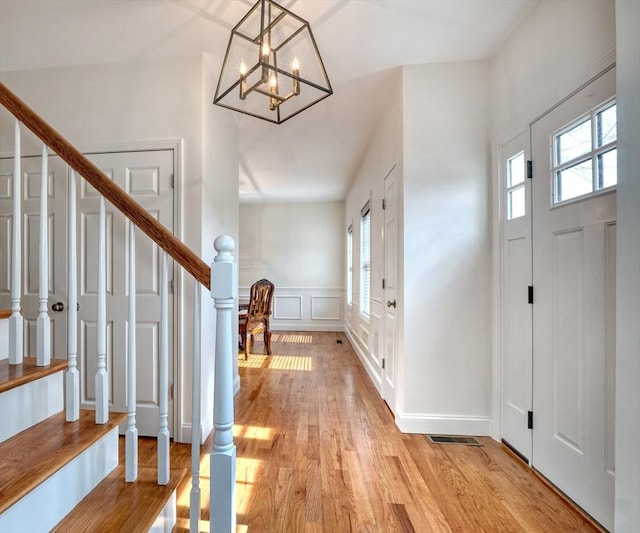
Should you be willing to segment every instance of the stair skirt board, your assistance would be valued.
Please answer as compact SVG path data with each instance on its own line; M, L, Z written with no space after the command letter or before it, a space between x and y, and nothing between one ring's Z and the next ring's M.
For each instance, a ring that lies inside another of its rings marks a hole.
M21 413L21 416L4 416L0 426L0 443L63 410L64 389L63 380L63 371L55 373L6 391L0 394L0 413ZM25 409L25 405L30 405L31 409Z
M85 496L118 465L118 429L116 426L102 438L24 497L0 516L0 532L16 532L45 533L49 531Z

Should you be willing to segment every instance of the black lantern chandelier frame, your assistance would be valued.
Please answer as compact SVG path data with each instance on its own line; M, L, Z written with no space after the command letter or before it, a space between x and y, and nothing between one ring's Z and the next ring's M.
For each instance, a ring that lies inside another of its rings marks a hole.
M308 22L272 0L259 0L232 29L220 74L213 103L238 112L277 124L282 123L331 95L333 91L315 40ZM303 64L292 52L300 43L306 54ZM249 99L257 99L261 103L247 104ZM290 59L289 69L282 67ZM235 64L240 57L239 65ZM305 68L310 72L308 77Z

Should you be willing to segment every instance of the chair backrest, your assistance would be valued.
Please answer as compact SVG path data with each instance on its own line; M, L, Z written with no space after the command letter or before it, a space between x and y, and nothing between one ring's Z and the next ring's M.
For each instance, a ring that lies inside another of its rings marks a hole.
M248 310L249 320L258 320L264 317L268 317L271 313L271 305L274 289L274 284L268 280L262 279L252 284L250 291L249 309Z

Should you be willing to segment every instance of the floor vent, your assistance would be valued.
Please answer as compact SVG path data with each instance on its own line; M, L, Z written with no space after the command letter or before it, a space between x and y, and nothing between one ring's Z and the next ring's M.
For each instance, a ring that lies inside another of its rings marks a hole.
M428 439L435 444L461 444L471 446L483 446L476 438L472 437L451 436L445 435L427 435Z
M343 343L341 339L337 339L336 342L337 344L341 344Z

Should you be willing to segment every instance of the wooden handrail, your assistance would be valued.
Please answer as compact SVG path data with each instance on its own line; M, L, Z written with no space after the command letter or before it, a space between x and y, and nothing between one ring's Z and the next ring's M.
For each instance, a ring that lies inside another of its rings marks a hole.
M12 310L10 309L0 309L0 319L6 319L10 318L12 314Z
M71 167L117 209L139 228L205 287L210 289L210 267L188 247L173 235L169 230L153 217L128 194L110 179L97 167L0 81L0 103L7 109Z

